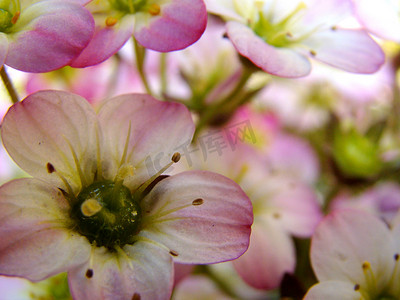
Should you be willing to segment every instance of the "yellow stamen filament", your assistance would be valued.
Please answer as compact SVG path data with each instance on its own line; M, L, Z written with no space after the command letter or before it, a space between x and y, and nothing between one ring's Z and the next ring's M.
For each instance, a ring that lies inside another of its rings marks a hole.
M160 14L161 10L161 7L157 4L154 3L150 5L148 11L152 16L156 16Z
M105 21L105 23L107 27L111 27L115 25L118 21L118 19L114 17L107 17Z
M366 261L362 264L362 268L364 275L366 284L371 295L376 295L377 293L377 281L373 271L371 267L371 264L367 261Z
M84 201L81 206L81 211L84 216L89 217L93 216L102 210L103 207L102 206L96 199L92 198Z

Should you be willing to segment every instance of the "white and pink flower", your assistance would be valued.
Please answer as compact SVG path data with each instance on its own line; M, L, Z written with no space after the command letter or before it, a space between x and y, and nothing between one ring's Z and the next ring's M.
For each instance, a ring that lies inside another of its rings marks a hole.
M78 0L56 0L34 1L6 0L0 2L0 65L5 64L19 70L27 72L46 72L57 69L69 64L88 44L94 33L94 21L89 11L82 6L88 1Z
M304 300L329 300L344 299L348 300L371 299L400 299L400 271L399 267L400 251L400 225L395 226L391 231L384 222L370 214L355 210L333 212L325 218L317 228L312 240L311 251L311 262L316 275L320 282L312 287L305 296Z
M2 139L6 149L18 165L34 177L14 180L0 187L0 274L23 277L33 281L39 281L61 272L68 272L70 288L74 299L169 299L173 283L173 262L200 264L212 263L235 259L247 249L252 221L252 205L238 185L229 179L214 173L202 171L190 171L168 177L161 174L181 156L174 150L176 146L191 139L194 131L191 115L183 105L158 101L148 95L130 94L115 97L104 103L97 115L86 100L77 95L58 91L42 91L29 96L23 101L12 106L4 118L1 128ZM156 158L164 167L157 169L149 167L149 160Z
M227 22L227 35L239 53L250 60L256 65L268 73L282 77L299 77L307 75L311 70L311 64L307 56L337 68L356 73L375 73L384 62L384 53L376 42L362 29L351 29L339 28L338 23L350 14L352 9L350 0L278 0L207 0L206 4L209 12L222 16Z
M86 6L93 14L96 24L96 28L94 36L87 47L81 54L72 64L73 67L84 67L94 65L107 59L119 50L127 41L133 35L140 45L146 48L162 52L166 52L183 49L197 41L205 30L207 21L207 13L203 0L142 0L138 1L126 0L100 0L91 2Z

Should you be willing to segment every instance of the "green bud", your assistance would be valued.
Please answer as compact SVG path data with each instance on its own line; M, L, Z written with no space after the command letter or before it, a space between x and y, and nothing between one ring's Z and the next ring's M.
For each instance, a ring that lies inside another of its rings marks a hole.
M333 152L335 162L341 171L345 174L351 177L370 177L378 174L382 168L382 162L379 156L378 144L373 142L365 136L362 135L354 129L344 132L337 130L334 137Z

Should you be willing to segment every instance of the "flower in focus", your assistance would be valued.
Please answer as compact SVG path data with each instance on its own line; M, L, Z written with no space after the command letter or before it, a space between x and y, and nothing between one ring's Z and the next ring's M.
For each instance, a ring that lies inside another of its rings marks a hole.
M311 251L311 262L316 275L320 282L312 287L305 296L305 300L317 300L324 299L328 300L345 299L400 299L400 289L399 255L400 247L400 226L398 225L391 230L379 219L369 214L353 210L333 212L324 219L317 228L312 240Z
M58 91L43 91L31 95L21 102L12 106L4 118L1 128L3 142L10 155L21 168L34 177L14 180L0 187L0 274L23 277L33 281L39 281L61 272L67 272L72 296L77 299L169 299L173 282L173 262L197 264L214 263L237 258L247 249L252 221L252 207L248 198L234 182L220 175L203 171L191 171L172 176L161 175L169 166L179 161L180 155L174 149L184 141L191 141L194 129L191 115L183 105L158 101L148 95L130 94L115 97L104 103L97 115L86 100L77 95ZM150 167L149 161L157 161L154 167Z
M324 1L314 0L286 0L282 1L270 0L210 0L205 2L209 12L220 15L227 21L227 34L237 50L242 56L246 57L263 70L271 74L283 77L299 77L307 75L311 70L311 64L307 57L311 57L334 67L356 73L375 73L384 62L384 53L376 42L363 29L345 29L338 26L339 21L343 20L351 12L351 3L347 0L328 0Z
M74 67L84 67L93 65L102 62L118 51L132 35L143 47L162 52L166 52L183 49L198 40L206 28L207 14L205 6L202 0L100 0L91 2L86 6L93 14L96 24L96 28L94 36L90 43L77 59L71 64Z
M90 12L79 3L84 1L67 0L63 1L57 0L35 1L4 0L0 2L0 65L5 64L19 70L27 72L45 72L57 69L69 64L87 45L92 37L94 30L94 22Z

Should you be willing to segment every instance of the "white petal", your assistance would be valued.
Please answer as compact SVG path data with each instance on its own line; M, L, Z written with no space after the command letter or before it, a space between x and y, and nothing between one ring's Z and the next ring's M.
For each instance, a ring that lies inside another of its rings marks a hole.
M339 300L337 299L344 300L356 300L365 299L359 295L361 294L353 289L355 285L350 282L340 281L327 281L315 285L309 290L305 296L304 300Z

